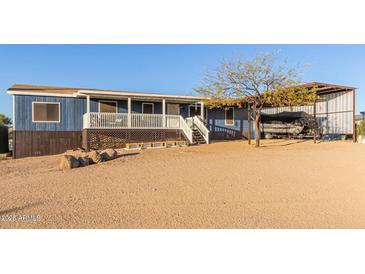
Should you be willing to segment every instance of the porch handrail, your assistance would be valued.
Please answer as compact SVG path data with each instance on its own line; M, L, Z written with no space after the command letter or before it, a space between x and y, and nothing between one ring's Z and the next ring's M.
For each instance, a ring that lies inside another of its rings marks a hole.
M192 130L188 125L182 116L180 116L180 127L182 131L183 131L185 135L188 139L191 145L193 142L193 132Z
M207 144L209 144L209 131L207 127L205 126L200 117L196 116L193 117L193 122L194 124L198 129L201 133Z
M83 128L90 128L89 117L90 117L89 113L85 113L83 116Z
M185 118L185 121L190 128L193 128L194 124L194 122L193 117L189 117Z

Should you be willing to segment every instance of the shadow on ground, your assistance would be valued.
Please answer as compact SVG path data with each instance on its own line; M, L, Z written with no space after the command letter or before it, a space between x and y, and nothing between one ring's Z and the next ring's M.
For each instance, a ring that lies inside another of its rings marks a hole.
M34 207L38 205L42 205L45 203L42 201L38 201L40 202L29 203L23 206L11 208L10 209L2 210L0 212L0 216L3 215L4 215L17 212L22 210Z
M260 146L263 147L270 147L287 146L294 145L306 142L310 142L310 140L298 140L294 142L293 140L285 139L283 140L277 141L274 143L267 143Z
M141 154L138 152L132 152L130 153L118 154L115 159L126 157L135 156Z

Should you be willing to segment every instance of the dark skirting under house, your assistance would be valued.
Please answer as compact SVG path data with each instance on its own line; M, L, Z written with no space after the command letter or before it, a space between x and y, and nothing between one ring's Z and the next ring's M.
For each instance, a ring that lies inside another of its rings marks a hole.
M32 156L50 155L59 154L65 152L66 150L80 148L82 145L82 131L14 131L13 134L13 158L20 158Z

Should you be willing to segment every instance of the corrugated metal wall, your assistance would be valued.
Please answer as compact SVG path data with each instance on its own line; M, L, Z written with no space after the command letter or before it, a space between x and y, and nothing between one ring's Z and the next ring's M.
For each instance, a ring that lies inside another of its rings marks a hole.
M353 91L345 91L341 92L333 93L318 96L320 97L316 105L316 114L317 120L320 126L320 130L322 134L353 134ZM313 115L314 110L313 106L299 106L295 107L264 108L262 113L273 114L285 111L303 111Z

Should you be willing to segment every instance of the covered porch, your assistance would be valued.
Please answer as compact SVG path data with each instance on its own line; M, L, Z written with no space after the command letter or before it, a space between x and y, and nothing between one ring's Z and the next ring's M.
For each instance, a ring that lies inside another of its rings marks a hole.
M209 132L203 123L206 118L206 109L202 97L159 94L122 92L101 92L100 91L79 91L79 94L85 96L86 100L86 112L83 116L83 130L86 139L90 132L98 132L102 134L113 131L113 135L118 135L122 132L126 132L144 134L149 141L151 137L146 135L163 136L170 134L169 136L176 136L170 132L182 133L190 144L194 143L194 129L199 130L208 144L209 140ZM128 139L133 142L135 138L142 141L143 137L134 138L123 135L123 139ZM155 139L164 139L164 137L156 137Z

